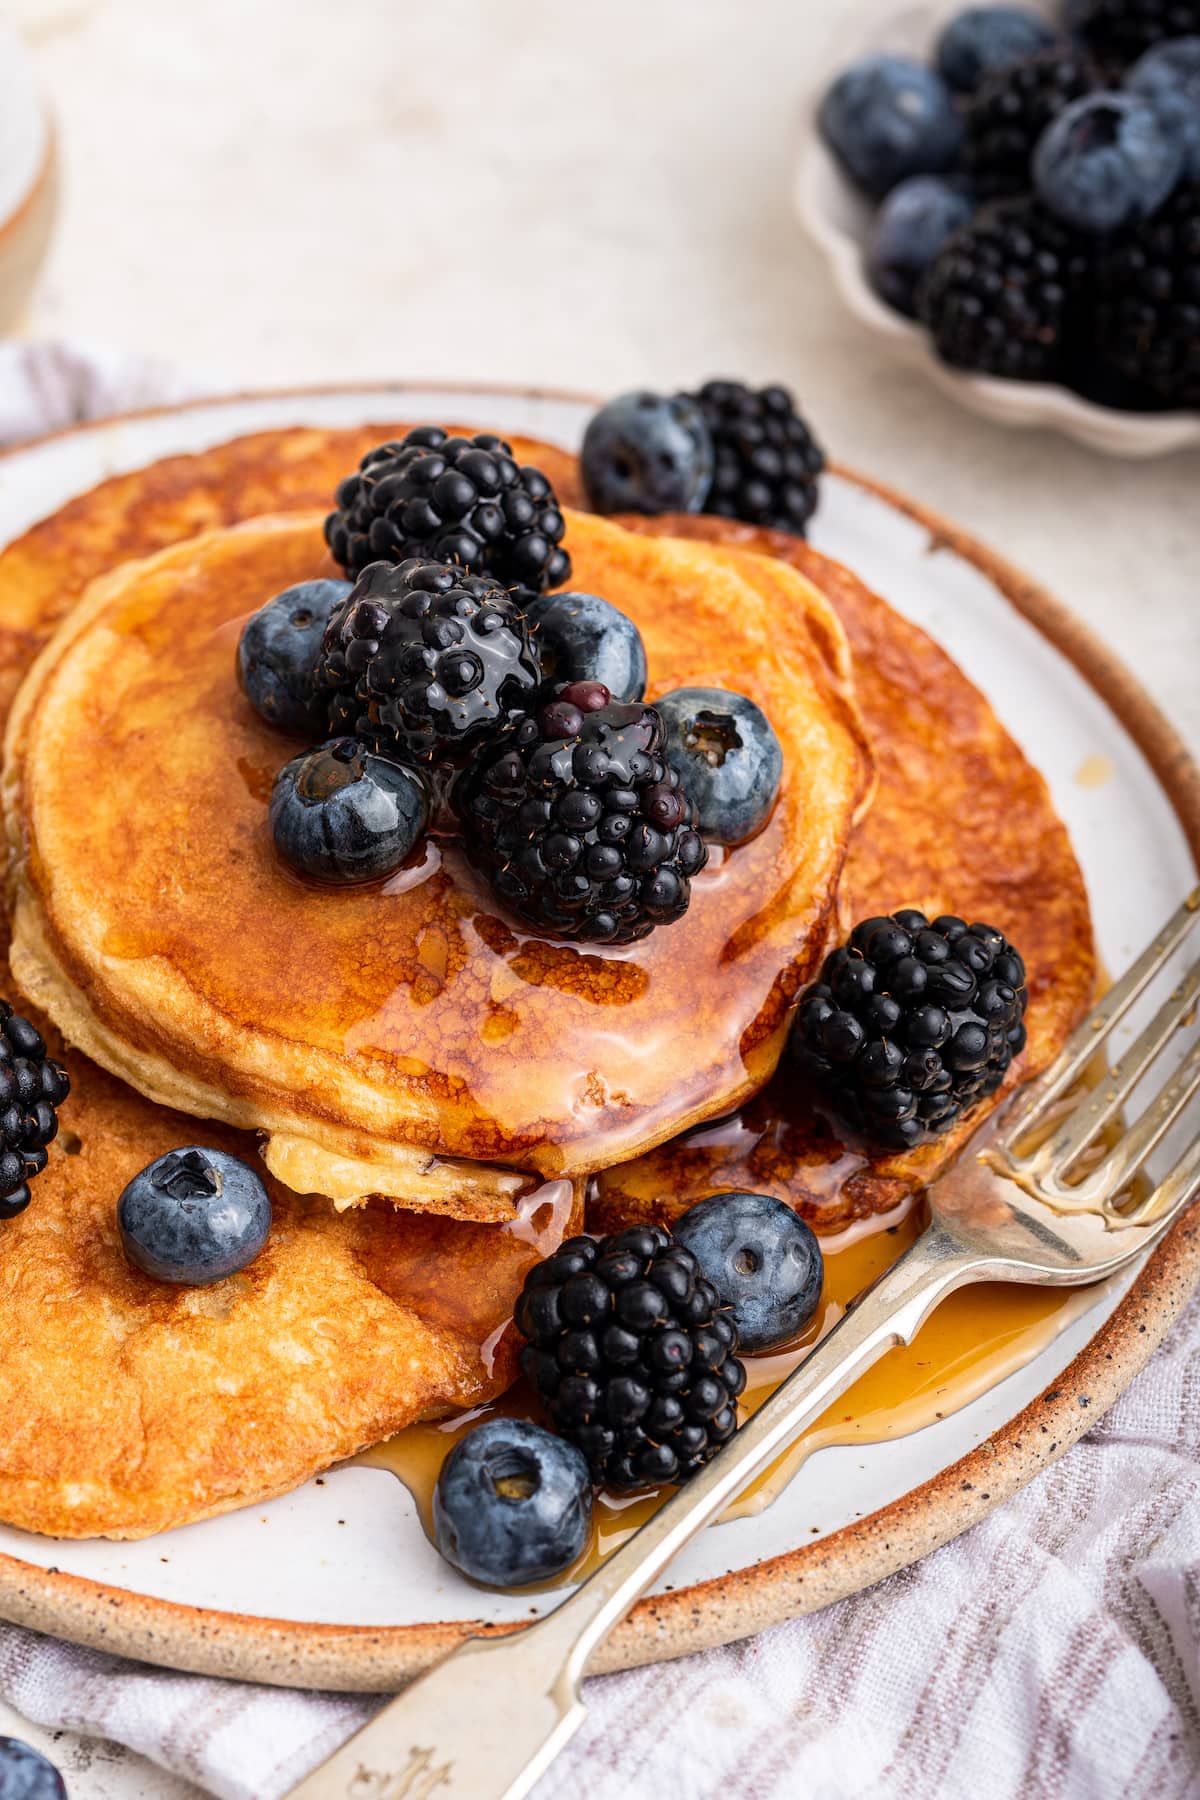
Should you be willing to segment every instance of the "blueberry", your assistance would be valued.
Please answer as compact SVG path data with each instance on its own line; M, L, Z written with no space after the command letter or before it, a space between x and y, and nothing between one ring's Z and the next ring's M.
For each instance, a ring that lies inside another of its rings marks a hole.
M728 846L744 843L763 827L774 805L782 776L783 755L779 740L762 710L746 696L722 689L686 688L671 691L653 702L664 723L668 758L680 773L681 785L697 806L700 835Z
M1179 132L1162 123L1153 105L1142 96L1102 91L1075 100L1054 119L1039 138L1032 161L1036 191L1046 207L1068 225L1090 234L1103 234L1149 217L1167 197L1179 178L1185 153Z
M592 506L600 513L627 511L655 514L672 511L693 512L702 509L712 478L715 457L709 429L698 406L687 395L665 396L642 390L623 394L605 404L589 422L582 446L582 473Z
M950 92L939 76L915 61L885 53L863 56L834 81L821 102L817 118L821 134L853 182L870 195L881 197L907 176L923 173L940 173L953 167L959 152L963 129Z
M1184 177L1190 180L1200 180L1200 35L1161 42L1151 48L1136 62L1125 78L1125 87L1151 104L1163 125L1182 140L1185 158Z
M67 1800L67 1790L61 1774L50 1761L23 1741L7 1736L0 1736L0 1800Z
M591 680L604 684L614 701L628 703L643 699L647 678L647 658L641 636L634 622L609 602L595 595L577 592L557 592L534 597L525 603L525 613L545 676L557 684Z
M688 1209L674 1225L674 1238L691 1251L724 1305L732 1309L740 1351L765 1351L794 1337L811 1320L819 1301L823 1280L823 1256L816 1236L786 1203L767 1195L736 1191L712 1195Z
M868 273L875 289L893 308L911 317L916 317L916 287L951 235L970 220L974 206L966 185L958 179L931 175L909 177L892 189L877 213L867 251Z
M147 1166L127 1185L118 1202L118 1222L127 1259L146 1273L162 1281L196 1286L210 1284L246 1267L265 1246L271 1222L271 1205L265 1186L255 1171L239 1158L218 1150L193 1145L168 1152Z
M314 692L314 672L331 612L350 591L351 584L340 580L313 580L284 590L246 621L238 644L237 661L239 683L253 706L267 722L282 729L306 734L310 739L324 736L328 729L327 702Z
M971 7L950 20L938 39L935 54L937 71L951 88L964 93L973 92L985 76L1013 61L1048 48L1056 42L1056 33L1046 20L1024 7L1002 5Z
M587 1461L576 1445L524 1420L499 1417L483 1422L458 1442L443 1463L434 1492L433 1511L436 1542L442 1557L474 1580L493 1586L516 1587L558 1576L577 1559L589 1537L592 1512L592 1491Z
M374 879L390 873L406 860L428 825L429 798L421 777L414 771L367 751L352 738L341 738L305 752L288 763L276 778L270 806L270 821L276 847L288 864L314 879L334 883L353 883Z

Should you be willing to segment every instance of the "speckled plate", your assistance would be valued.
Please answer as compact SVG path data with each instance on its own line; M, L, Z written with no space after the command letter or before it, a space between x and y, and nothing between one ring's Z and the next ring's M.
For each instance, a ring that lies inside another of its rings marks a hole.
M0 1616L82 1642L180 1668L299 1686L388 1690L471 1630L511 1628L554 1601L552 1596L484 1595L449 1571L427 1543L407 1494L387 1472L351 1466L271 1503L135 1544L52 1542L0 1527ZM1139 1371L1200 1278L1200 1219L1193 1213L1136 1276L1098 1296L1037 1358L952 1415L902 1439L818 1450L766 1513L714 1527L692 1546L608 1642L598 1667L626 1667L728 1641L868 1586L968 1527L1066 1449ZM982 688L1049 781L1089 879L1101 952L1107 967L1120 970L1193 881L1200 856L1200 773L1168 724L1122 666L1055 600L954 526L877 485L840 470L828 477L813 539L941 640ZM195 403L62 433L0 459L0 542L110 474L266 427L453 416L574 446L593 403L580 396L516 390L397 386L292 392Z

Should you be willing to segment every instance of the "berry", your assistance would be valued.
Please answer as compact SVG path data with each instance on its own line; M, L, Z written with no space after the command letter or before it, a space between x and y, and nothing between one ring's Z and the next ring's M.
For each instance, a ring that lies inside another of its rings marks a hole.
M931 331L938 354L949 364L988 374L1030 380L1054 380L1062 373L1075 298L1084 283L1088 261L1079 241L1031 200L1012 200L987 207L949 241L917 290L919 315Z
M316 690L316 669L327 624L332 611L350 592L350 583L336 580L313 580L286 589L249 618L242 630L236 655L239 683L253 707L267 722L282 729L306 734L311 741L324 735L328 728L327 698Z
M868 275L877 292L895 309L910 317L916 316L916 292L919 281L953 233L968 222L974 209L972 198L961 180L936 176L915 176L897 185L885 199L875 218L867 251Z
M290 761L276 777L270 805L270 822L277 851L293 868L316 880L341 884L368 881L391 873L405 862L428 826L429 802L425 784L419 773L367 752L354 738L340 738L308 751Z
M886 53L865 55L838 76L821 100L817 123L823 138L852 181L871 197L881 197L903 179L913 174L942 172L952 167L960 151L961 127L952 96L940 77L918 62Z
M737 1428L736 1401L745 1386L745 1369L736 1354L737 1329L690 1252L659 1228L639 1227L600 1239L574 1236L528 1274L514 1314L518 1330L529 1340L521 1355L521 1368L538 1393L555 1428L583 1451L595 1481L619 1490L685 1480L708 1461Z
M1200 39L1199 35L1159 44L1145 53L1133 67L1126 79L1125 87L1153 106L1161 123L1182 141L1185 156L1184 177L1189 180L1200 180Z
M615 703L602 683L575 683L512 728L464 773L454 795L468 855L487 876L497 897L519 916L553 936L608 943L630 943L683 916L690 902L690 878L703 867L708 856L678 774L663 758L663 720L651 706Z
M593 416L585 432L581 456L582 473L592 507L599 513L630 511L651 514L675 511L694 512L701 508L711 482L714 454L707 426L696 405L686 396L669 397L642 390L624 394L608 402Z
M609 602L593 594L561 591L553 594L533 597L525 604L525 618L545 679L562 684L586 679L604 684L617 702L632 702L643 698L648 674L646 652L636 624Z
M518 466L507 443L495 436L451 437L439 426L416 427L401 440L381 445L364 455L358 471L344 479L336 491L337 509L326 520L325 535L335 558L353 578L378 559L399 563L416 556L460 563L479 573L488 573L502 583L538 591L561 584L570 577L570 558L560 544L566 526L549 480L536 468Z
M1111 73L1120 74L1153 46L1165 40L1200 35L1200 0L1075 0L1072 10L1072 27L1080 36L1091 54Z
M712 1195L689 1208L676 1222L673 1236L693 1254L705 1278L712 1283L722 1304L730 1309L737 1331L740 1351L750 1353L772 1349L795 1337L813 1316L821 1296L824 1269L822 1253L814 1232L782 1200L766 1195L737 1191Z
M819 982L804 990L794 1023L792 1041L797 1062L829 1096L841 1118L870 1142L888 1149L910 1149L949 1130L999 1086L1014 1056L1024 1048L1025 972L1023 961L997 929L944 914L930 923L923 912L908 910L860 922L845 945L827 956Z
M1102 368L1131 383L1149 400L1177 407L1200 408L1200 184L1183 185L1153 219L1116 236L1099 254L1092 325L1097 356Z
M724 689L697 688L674 690L654 701L666 731L666 755L680 775L681 787L695 805L698 829L703 837L727 845L738 845L755 836L767 821L775 802L782 777L783 755L779 740L762 710L746 696Z
M333 732L352 734L375 753L416 764L459 766L473 754L478 744L530 700L542 677L522 613L510 594L488 576L470 574L449 563L411 559L397 565L381 562L370 565L332 616L326 633L318 680L330 694L330 719Z
M1024 7L1003 5L974 6L952 18L938 37L935 54L937 71L951 88L963 93L972 93L984 77L1020 58L1042 51L1054 43L1057 35L1045 19Z
M245 1268L262 1251L271 1225L271 1204L263 1181L244 1161L223 1151L195 1146L176 1149L154 1160L127 1185L118 1202L118 1223L127 1260L147 1274L164 1282L195 1286L211 1284Z
M714 476L704 512L802 535L818 503L818 478L825 465L824 456L797 410L790 392L778 384L756 391L730 379L707 382L695 396L709 426L714 446Z
M1043 131L1070 102L1090 92L1096 84L1095 75L1086 59L1071 49L1054 49L1018 61L986 78L968 103L964 117L963 170L974 191L983 199L1026 194L1032 189L1032 155Z
M1100 92L1083 97L1069 106L1047 127L1036 147L1033 165L1036 191L1046 208L1071 228L1099 236L1148 217L1160 206L1179 180L1184 157L1181 135L1163 121L1151 103L1135 95Z
M0 1800L67 1800L67 1790L60 1772L49 1760L23 1741L7 1736L0 1736Z
M526 1420L498 1417L478 1425L456 1444L443 1464L434 1490L433 1514L436 1543L442 1556L471 1579L494 1586L515 1587L560 1576L580 1555L590 1534L593 1496L587 1460L575 1445Z
M70 1080L63 1066L48 1057L45 1041L29 1020L14 1011L7 1001L0 1000L0 1221L12 1218L25 1210L31 1199L29 1182L47 1166L47 1147L58 1133L58 1108L70 1094Z

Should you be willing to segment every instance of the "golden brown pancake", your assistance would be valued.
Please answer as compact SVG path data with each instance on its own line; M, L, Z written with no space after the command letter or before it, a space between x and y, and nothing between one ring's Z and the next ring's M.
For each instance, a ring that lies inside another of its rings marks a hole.
M293 1187L349 1202L373 1193L475 1219L511 1217L519 1181L487 1178L463 1161L548 1175L586 1172L645 1150L688 1124L726 1110L763 1084L777 1060L792 1000L823 952L849 830L866 792L868 766L842 631L817 588L776 558L629 533L613 523L570 513L567 533L577 586L604 594L638 622L647 646L652 688L726 683L751 694L773 721L784 748L785 780L767 828L697 877L686 918L619 953L531 939L502 916L454 841L441 841L419 869L370 890L323 890L296 880L275 854L266 820L271 780L291 750L250 708L234 681L233 654L244 617L280 588L329 569L317 515L292 515L210 532L97 580L69 616L21 690L11 719L5 777L14 913L13 969L19 984L77 1045L159 1103L268 1133L267 1164Z
M668 520L625 521L637 530L665 530L751 546L799 566L831 598L851 642L857 695L876 754L877 786L871 809L852 834L839 901L844 923L914 905L934 916L949 911L994 924L1018 945L1029 970L1028 1045L1005 1086L1034 1075L1052 1060L1092 999L1096 975L1090 916L1082 874L1043 780L1000 724L987 701L932 638L897 614L849 572L797 539L709 519L674 517ZM703 1195L732 1188L775 1193L825 1231L892 1207L936 1176L957 1153L979 1121L979 1113L940 1140L913 1152L869 1156L846 1146L786 1061L771 1083L726 1123L697 1131L602 1176L588 1219L599 1231L646 1216L667 1223Z
M513 1334L502 1331L525 1273L581 1216L571 1184L558 1181L540 1192L516 1228L475 1225L375 1204L344 1214L270 1183L275 1220L267 1247L245 1271L205 1288L175 1288L148 1278L127 1263L117 1234L116 1201L125 1184L155 1155L198 1140L255 1161L253 1140L155 1106L77 1054L68 1056L73 1085L60 1136L26 1213L0 1227L0 1520L57 1537L137 1537L267 1499L418 1419L461 1410L503 1391L516 1374Z

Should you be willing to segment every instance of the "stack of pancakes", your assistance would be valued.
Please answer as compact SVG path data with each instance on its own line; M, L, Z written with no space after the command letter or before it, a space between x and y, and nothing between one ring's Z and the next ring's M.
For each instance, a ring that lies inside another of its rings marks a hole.
M266 823L273 776L290 751L237 690L233 658L243 620L284 586L336 571L320 530L334 485L370 446L407 429L395 423L349 432L270 432L108 482L33 529L0 556L0 703L9 717L4 776L13 980L55 1043L64 1041L74 1089L30 1209L0 1229L0 1414L8 1427L0 1475L0 1519L54 1536L138 1536L274 1495L411 1422L488 1399L514 1377L511 1307L526 1270L569 1231L648 1216L667 1220L705 1193L740 1184L781 1194L825 1231L894 1207L954 1155L963 1133L906 1155L851 1156L777 1069L795 996L854 918L910 905L986 919L1016 939L1031 971L1025 1076L1050 1060L1089 1000L1094 976L1086 892L1043 783L961 671L922 633L803 541L699 517L610 521L567 511L573 587L602 594L637 622L649 652L649 698L675 686L729 686L759 702L784 745L784 784L768 827L746 847L713 856L683 920L624 950L586 950L529 936L504 917L453 841L430 842L423 866L371 890L315 891L282 868ZM134 1174L164 1149L196 1141L267 1162L275 1217L269 1246L246 1271L206 1289L165 1288L126 1264L116 1228L116 1198ZM515 453L545 470L565 503L581 497L573 458L524 441ZM732 1152L730 1133L679 1134L749 1103L754 1150Z

